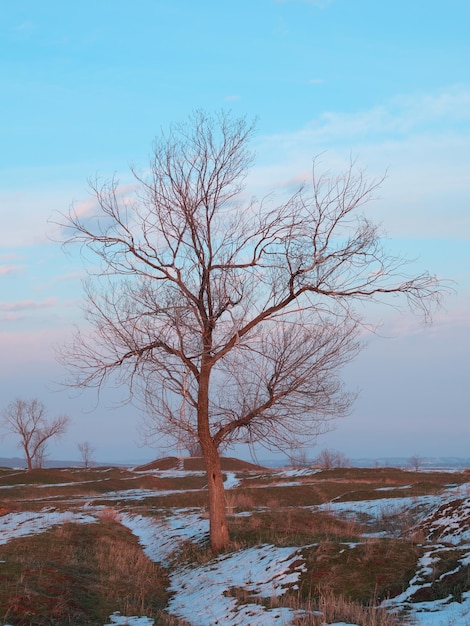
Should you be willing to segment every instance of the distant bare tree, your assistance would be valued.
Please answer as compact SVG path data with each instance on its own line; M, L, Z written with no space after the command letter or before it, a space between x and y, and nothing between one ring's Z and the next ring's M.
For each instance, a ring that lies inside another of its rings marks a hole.
M407 262L384 251L377 227L360 213L360 207L372 198L381 181L370 181L353 166L339 176L320 175L314 163L310 190L305 184L274 208L270 198L260 202L245 199L244 183L253 159L247 147L254 128L244 119L235 119L223 113L215 117L197 112L187 124L175 125L156 142L149 169L142 175L134 170L136 195L122 198L118 181L91 184L98 206L94 215L81 215L72 208L60 225L72 232L67 241L81 244L92 269L86 286L87 318L94 331L88 337L78 332L73 343L64 349L63 361L72 369L71 385L101 387L110 377L129 386L131 395L143 401L150 417L150 436L185 431L200 442L207 472L211 546L215 551L227 548L229 540L219 449L226 444L259 442L283 450L306 444L328 428L328 422L348 413L353 397L344 390L339 371L360 351L361 320L354 303L403 296L411 307L420 309L427 317L443 286L427 273L411 277L403 270Z
M313 464L319 466L324 469L341 468L349 467L351 463L347 456L341 452L333 450L325 449L320 452L318 456L314 459Z
M295 447L286 452L287 457L289 460L291 466L296 467L304 467L308 465L307 457L307 453L305 449L301 448Z
M187 452L190 457L203 457L202 448L197 433L192 432L190 429L186 430L173 429L169 430L164 429L168 443L166 447ZM154 437L155 429L155 424L152 415L147 419L144 415L144 427L141 431L148 444L160 442L158 437ZM227 446L226 442L222 442L218 449L220 454L224 452Z
M417 455L412 455L408 460L408 462L412 468L416 471L419 471L423 463L423 459L420 455L416 454Z
M200 442L197 440L193 440L195 441L189 442L187 443L186 448L187 451L190 457L201 457L203 456Z
M3 413L2 420L9 433L20 436L18 446L23 449L28 469L32 471L33 467L41 467L45 456L47 442L54 437L59 437L65 433L70 420L68 416L62 415L55 418L51 421L47 421L45 406L36 399L28 401L19 399L9 404Z
M95 449L87 440L83 442L77 444L77 445L85 468L89 468L92 462Z
M38 448L35 455L33 460L34 468L42 468L44 465L45 460L47 457L47 441L44 441Z

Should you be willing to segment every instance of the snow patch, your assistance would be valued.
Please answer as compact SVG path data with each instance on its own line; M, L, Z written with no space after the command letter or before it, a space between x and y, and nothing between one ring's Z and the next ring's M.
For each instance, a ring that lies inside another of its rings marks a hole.
M185 511L174 511L171 516L160 518L154 518L147 516L122 513L120 519L121 523L130 529L138 538L147 556L155 562L166 563L181 541L189 540L200 542L207 539L209 528L209 521L197 513Z
M227 489L232 489L238 486L241 482L239 478L237 478L235 473L233 472L226 472L225 475L226 477L224 481L224 488Z
M171 613L186 620L193 626L205 626L209 623L231 626L245 626L284 625L292 622L296 612L287 608L268 609L259 604L251 603L240 604L235 596L237 588L254 597L267 598L281 595L290 587L297 583L301 573L305 568L299 548L289 548L264 545L221 556L208 564L198 567L183 567L172 575L169 590L175 594L170 601L168 608Z
M129 617L123 616L118 612L116 612L109 616L110 623L103 626L153 626L155 622L153 619L143 616L144 617L132 616Z
M0 516L0 544L5 544L11 539L27 536L47 531L53 526L65 523L94 523L98 521L96 517L77 512L64 511L52 511L44 508L41 512L15 512Z

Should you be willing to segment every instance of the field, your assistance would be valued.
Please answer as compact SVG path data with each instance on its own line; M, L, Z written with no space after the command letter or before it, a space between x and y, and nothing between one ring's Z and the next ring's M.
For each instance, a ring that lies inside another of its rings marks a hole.
M0 469L0 623L15 626L38 625L170 625L223 626L353 624L360 626L397 626L402 624L470 626L470 472L410 471L393 468L315 470L311 469L269 470L230 459L223 459L232 545L229 554L212 555L208 548L205 479L200 460L168 458L136 469L109 467L26 470Z

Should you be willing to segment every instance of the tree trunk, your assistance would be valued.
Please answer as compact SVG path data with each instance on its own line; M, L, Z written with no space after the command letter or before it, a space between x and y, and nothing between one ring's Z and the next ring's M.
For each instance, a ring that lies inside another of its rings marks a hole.
M210 543L212 551L219 552L228 548L229 542L229 535L226 514L226 508L225 493L219 453L211 435L209 421L209 391L210 367L202 365L199 377L198 410L198 434L204 458L208 483L209 514L210 524Z
M32 471L33 470L33 466L32 459L27 450L25 455L27 463L27 467L28 471Z
M228 526L226 516L226 509L225 490L223 484L223 477L219 454L217 449L211 440L211 449L208 453L204 451L204 457L208 482L209 509L210 525L210 543L212 551L219 552L227 549L229 544L229 537Z

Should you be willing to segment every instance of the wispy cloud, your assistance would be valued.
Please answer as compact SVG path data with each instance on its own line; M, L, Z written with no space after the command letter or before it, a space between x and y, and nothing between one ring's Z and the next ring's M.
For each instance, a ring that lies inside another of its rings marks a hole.
M74 279L83 277L83 272L72 272L70 273L55 277L54 282L63 282L71 280L76 280Z
M23 272L26 268L26 266L24 265L14 265L2 264L4 265L0 265L0 275L3 276L11 274L15 274Z
M92 197L76 202L73 206L73 211L76 216L82 218L91 216L97 213L99 207L96 198Z
M26 311L34 311L40 309L46 309L54 307L57 303L57 298L51 297L42 301L30 300L25 300L14 302L0 302L0 312L13 313L21 312Z
M15 252L10 252L8 253L0 254L0 261L13 261L22 260L25 258L24 257Z
M28 33L33 31L37 29L37 24L30 20L28 20L19 24L15 27L13 29L15 32Z
M334 111L326 112L303 128L284 137L294 145L299 141L301 146L305 141L332 142L339 140L343 143L358 139L362 141L370 137L375 140L385 137L398 137L417 132L438 132L449 131L454 127L470 123L470 88L455 86L447 90L432 94L411 94L398 96L382 104L366 110L350 113Z
M260 196L272 188L272 181L277 181L276 187L280 193L292 191L292 184L302 178L308 183L311 176L311 162L316 155L321 155L319 169L339 172L348 167L352 155L372 178L379 177L388 171L388 177L382 185L380 193L382 200L373 207L376 221L383 221L388 233L393 236L468 238L470 234L470 225L468 172L470 168L470 155L468 148L470 137L470 88L456 86L434 93L401 95L370 109L349 113L338 111L326 112L297 131L261 138L257 146L259 164L251 179Z
M69 273L53 277L49 280L41 283L37 286L38 291L46 292L51 290L57 285L61 285L60 289L61 291L61 297L63 294L63 290L67 288L70 284L74 288L77 283L77 281L81 281L86 275L85 269L77 271L73 271Z

